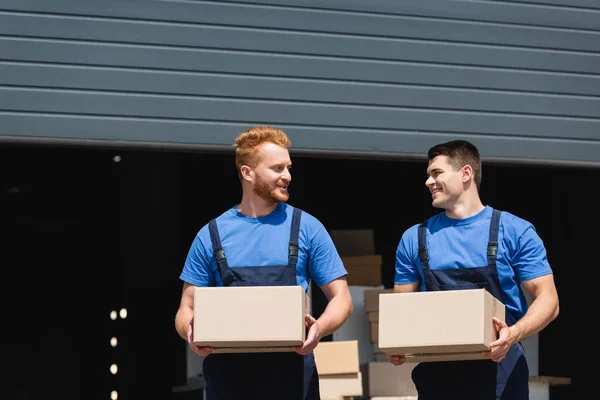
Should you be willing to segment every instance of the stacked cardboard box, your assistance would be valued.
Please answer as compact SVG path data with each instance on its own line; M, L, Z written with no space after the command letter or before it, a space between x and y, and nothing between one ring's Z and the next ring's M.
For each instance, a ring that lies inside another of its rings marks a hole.
M372 229L354 229L350 230L333 230L329 232L348 273L347 279L348 285L369 286L378 286L382 285L382 256L375 254L374 234Z
M406 396L417 396L416 388L412 380L411 375L413 368L418 364L412 363L406 363L400 366L396 366L389 362L372 362L361 364L361 369L363 377L363 386L365 394L370 399Z
M382 266L382 257L379 255L364 255L360 256L342 256L342 261L348 273L347 280L349 285L374 286L378 286L382 285L382 274L381 270Z
M385 361L385 354L378 348L379 334L379 298L380 294L389 293L393 293L393 289L372 289L364 291L364 309L368 316L371 344L375 361Z
M371 400L418 400L418 396L376 396L368 398Z
M363 396L363 391L362 387L363 381L360 369L358 347L358 341L354 340L347 341L323 341L318 344L314 350L315 361L319 378L320 395L322 399L333 400L351 398L355 396Z
M283 352L292 352L294 346L299 346L304 342L306 333L305 315L310 312L310 298L301 286L257 286L255 287L196 287L194 294L194 341L198 346L213 346L213 353Z

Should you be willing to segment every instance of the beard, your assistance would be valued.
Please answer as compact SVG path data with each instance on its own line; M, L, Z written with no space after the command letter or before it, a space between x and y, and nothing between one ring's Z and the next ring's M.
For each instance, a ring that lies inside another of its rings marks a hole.
M286 202L289 198L289 192L282 193L276 189L272 189L269 184L258 176L256 176L256 181L253 188L254 192L260 197L266 201L270 203L275 203Z

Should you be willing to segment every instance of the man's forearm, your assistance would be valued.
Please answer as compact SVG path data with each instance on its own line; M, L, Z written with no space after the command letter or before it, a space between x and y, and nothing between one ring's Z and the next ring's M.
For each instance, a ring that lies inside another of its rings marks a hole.
M317 320L322 330L322 337L329 335L338 330L352 313L352 303L350 298L345 298L346 296L339 295L332 298L328 303L323 313Z
M186 341L187 341L187 336L189 324L193 317L193 308L181 306L176 314L175 323L175 327L180 337Z
M539 332L557 317L559 312L558 303L553 296L547 296L543 295L535 299L531 304L526 314L513 326L516 333L517 334L515 342L521 341Z

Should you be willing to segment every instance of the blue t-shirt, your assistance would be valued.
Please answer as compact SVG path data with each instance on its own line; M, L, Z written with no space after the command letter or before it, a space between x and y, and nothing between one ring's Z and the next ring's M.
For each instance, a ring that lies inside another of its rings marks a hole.
M502 289L507 313L516 321L522 317L527 310L527 302L519 283L550 274L552 270L548 262L545 248L542 240L531 223L503 210L500 219L497 259L497 271ZM487 205L480 213L465 219L451 219L443 212L429 219L426 239L431 269L462 268L487 266L487 248L491 218L493 209ZM405 231L396 250L395 284L406 284L421 280L421 290L425 291L422 268L418 254L418 223Z
M244 267L278 265L288 265L288 253L293 207L285 203L279 203L273 212L265 216L254 218L238 212L237 205L225 212L217 218L217 226L229 267ZM296 271L297 283L307 290L311 278L319 287L347 274L333 241L321 222L311 215L303 211L300 224L298 256ZM208 224L202 227L193 240L180 277L183 281L199 287L223 286L214 255Z

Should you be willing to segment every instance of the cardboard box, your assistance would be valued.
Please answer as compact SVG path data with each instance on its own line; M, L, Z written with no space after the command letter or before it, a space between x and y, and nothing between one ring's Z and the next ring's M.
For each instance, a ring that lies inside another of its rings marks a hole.
M379 315L378 311L367 312L368 316L369 323L370 322L378 322L379 320Z
M316 365L319 376L355 373L360 372L358 345L358 340L350 340L346 341L320 341L313 351Z
M387 362L386 354L382 351L379 348L377 342L373 343L372 342L373 360L374 361L383 361Z
M379 255L364 255L360 256L345 256L341 258L348 273L347 277L348 285L380 286L382 283L382 257Z
M382 259L381 255L363 255L359 256L342 256L341 258L343 262L345 267L358 268L362 267L367 268L374 268L372 269L380 268L382 263Z
M374 289L372 287L362 286L354 286L350 285L349 289L352 299L353 312L343 325L332 335L334 341L354 340L358 340L359 354L359 361L362 363L373 361L373 354L371 346L370 331L369 322L367 318L367 314L364 310L365 304L364 297L365 291ZM383 289L382 285L376 289Z
M367 396L371 397L380 396L417 396L417 391L411 376L413 368L418 364L412 363L406 363L399 366L396 366L389 362L370 362L361 365L361 370L363 374L363 390Z
M321 400L355 400L355 397L353 396L337 396L333 397L321 397Z
M480 353L489 350L489 344L498 337L492 318L505 319L505 305L484 289L460 290L404 293L381 294L379 301L379 335L378 348L385 353L391 355L406 355L408 362L465 360L485 358Z
M350 229L348 230L332 230L329 232L333 242L340 256L354 256L371 255L375 254L374 237L374 233L372 229Z
M385 293L394 293L394 290L390 288L391 289L372 289L364 290L364 308L367 313L373 312L377 312L379 309L379 295Z
M377 321L375 322L370 322L370 334L371 342L373 343L377 343L378 341L378 337L379 325Z
M310 299L301 286L256 286L254 287L196 287L194 294L194 341L198 346L213 346L213 353L281 352L292 351L294 346L299 346L304 342L306 334L305 315L310 312Z
M329 398L337 398L345 396L363 396L363 380L361 371L350 374L329 375L319 376L319 383L320 397L324 399Z

